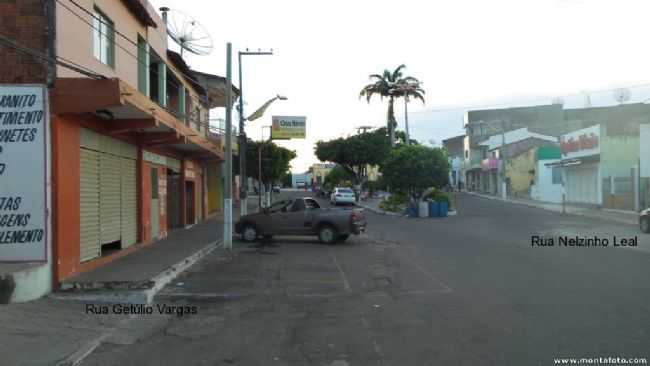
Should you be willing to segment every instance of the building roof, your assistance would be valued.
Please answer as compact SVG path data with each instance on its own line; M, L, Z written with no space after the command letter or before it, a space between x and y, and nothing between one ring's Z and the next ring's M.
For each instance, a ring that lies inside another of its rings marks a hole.
M477 144L479 145L488 147L488 150L492 150L497 149L505 144L507 145L530 138L536 138L540 140L543 140L556 143L558 142L558 138L529 131L526 127L514 130L508 131L502 136L501 134L491 136L487 139Z
M207 96L208 108L226 107L225 97L226 85L226 78L221 76L211 74L192 70L183 59L179 53L171 50L167 50L167 56L170 62L179 69L185 79L202 94ZM232 101L233 105L240 93L239 90L232 85L233 96Z
M225 77L197 71L192 71L191 73L195 78L207 91L209 108L226 107L226 87L227 81ZM233 85L231 85L232 94L231 103L235 103L236 99L240 96L240 90Z
M125 5L137 19L145 25L150 27L157 28L157 25L155 21L152 17L148 9L149 7L149 2L146 0L121 0Z
M443 144L447 143L451 143L459 141L462 142L466 135L464 134L462 135L460 135L448 138L443 140Z

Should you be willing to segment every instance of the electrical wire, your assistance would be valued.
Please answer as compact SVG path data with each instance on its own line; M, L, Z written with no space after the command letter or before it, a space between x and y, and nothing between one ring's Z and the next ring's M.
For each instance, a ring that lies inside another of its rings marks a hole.
M467 111L477 110L481 108L496 107L503 107L501 108L492 108L495 109L524 108L527 106L517 106L517 104L531 104L545 102L543 105L551 105L550 101L556 98L565 98L586 95L608 92L613 92L620 89L632 89L637 88L650 87L650 83L641 83L613 88L608 88L589 90L551 97L530 99L528 100L523 100L519 102L509 102L473 105L445 108L431 109L411 112L408 114L414 114L431 113L453 111L469 110Z
M92 23L86 20L85 18L65 4L60 0L55 0L59 4L89 27L104 36L112 38L113 43L127 55L134 59L139 64L147 68L149 72L154 74L155 76L160 77L160 74L155 69L151 69L148 64L122 45L110 34L97 27ZM68 0L73 4L80 9L109 28L133 46L139 47L138 43L132 40L115 28L113 24L106 23L92 12L72 0ZM197 85L202 85L195 78L179 70L174 70L173 74L178 73ZM173 79L168 78L166 81L170 83L176 91L179 91L182 85ZM178 118L181 115L175 110L168 106L162 107ZM200 121L200 117L198 121L188 121L197 124L198 126L209 127L209 122ZM201 104L201 98L190 95L191 100L197 104ZM147 54L151 55L150 51L146 49Z
M135 47L139 47L139 44L117 29L114 24L110 24L105 22L93 12L87 9L73 0L67 0L72 4L93 18L110 28L123 39ZM63 0L56 0L56 2L63 6L67 10L89 26L104 35L109 36L109 34L104 33L90 22L89 22L82 16L61 1ZM201 85L193 76L185 73L178 69L179 74L187 78L192 82ZM144 61L139 60L137 56L125 49L114 40L115 43L128 54L139 62L144 63ZM151 57L151 51L146 50L147 55Z
M94 79L107 79L107 77L93 70L62 57L58 56L56 58L49 56L42 52L23 45L19 43L14 39L0 33L0 43L12 48L22 53L33 57L44 63L53 63L82 74Z

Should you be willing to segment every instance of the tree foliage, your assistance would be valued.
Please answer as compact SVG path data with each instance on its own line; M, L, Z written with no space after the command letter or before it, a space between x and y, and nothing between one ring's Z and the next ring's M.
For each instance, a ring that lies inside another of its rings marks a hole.
M392 150L384 163L380 166L380 170L389 188L394 191L403 192L407 193L414 199L419 199L427 188L432 187L442 188L448 181L449 164L447 157L444 151L439 148L432 148L420 145L403 145Z
M295 151L290 150L268 141L261 142L257 142L249 139L247 143L247 154L246 163L247 175L258 179L259 173L258 165L259 161L258 154L258 148L262 146L262 183L267 184L273 183L279 181L289 173L290 163L296 156Z
M345 169L341 166L337 165L329 172L325 178L324 182L325 186L332 188L340 185L344 182L353 180L354 177Z
M333 162L337 164L349 174L351 175L355 183L361 183L365 175L365 170L368 165L378 165L384 161L390 151L390 147L386 138L386 128L381 128L374 131L352 136L345 138L339 138L328 141L317 141L315 149L315 154L319 160Z

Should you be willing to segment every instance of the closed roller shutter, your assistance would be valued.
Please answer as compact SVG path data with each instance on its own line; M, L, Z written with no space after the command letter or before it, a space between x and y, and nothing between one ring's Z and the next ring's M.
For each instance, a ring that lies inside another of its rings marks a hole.
M578 167L570 168L567 173L568 189L568 200L571 202L593 204L598 204L598 170L596 166L585 166L583 167Z
M100 242L103 244L119 241L121 236L121 158L113 155L101 153L100 158Z
M100 256L101 251L100 238L100 198L99 194L100 158L100 153L90 150L82 148L80 152L80 259L81 262L95 258Z
M137 204L136 173L136 161L131 159L121 158L121 233L122 247L126 247L136 243L137 237Z

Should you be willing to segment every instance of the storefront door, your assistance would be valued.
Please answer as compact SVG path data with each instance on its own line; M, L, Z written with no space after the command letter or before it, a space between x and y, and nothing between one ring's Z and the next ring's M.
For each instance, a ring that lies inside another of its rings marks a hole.
M180 173L175 172L168 168L167 173L168 194L167 195L167 210L168 228L173 229L181 226L181 188L180 184L181 180Z
M155 167L150 168L151 182L151 233L152 239L158 238L160 230L159 220L160 216L159 207L158 177L158 169L159 168Z
M572 202L590 204L598 204L598 165L586 165L569 168L567 172L567 196L568 201Z
M195 223L195 195L194 182L187 181L185 182L186 202L186 224L191 225Z

